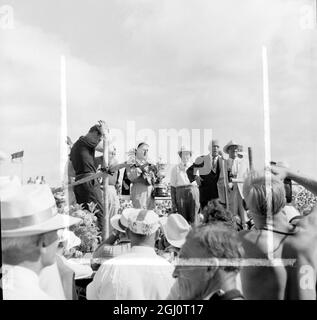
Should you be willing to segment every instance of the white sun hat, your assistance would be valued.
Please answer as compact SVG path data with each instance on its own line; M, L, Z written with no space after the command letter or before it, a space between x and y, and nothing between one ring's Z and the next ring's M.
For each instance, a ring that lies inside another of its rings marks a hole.
M0 189L1 215L1 237L17 237L40 234L68 227L81 222L81 219L62 214L58 214L57 209L53 195L48 185L37 185L33 184L23 185L18 187L10 182L8 182L6 186L2 184Z
M110 222L113 228L121 232L125 233L125 231L128 227L128 218L129 210L125 209L127 210L122 210L124 211L120 214L117 214L113 216L110 220Z
M191 228L187 221L186 220L182 215L178 214L170 214L167 219L166 219L162 225L164 233L165 236L167 241L173 246L177 248L181 248L184 243L185 243L186 237Z
M160 225L160 220L158 214L157 214L152 210L137 209L133 208L129 208L124 210L128 217L128 227L133 233L145 235L150 235L154 233L159 229Z

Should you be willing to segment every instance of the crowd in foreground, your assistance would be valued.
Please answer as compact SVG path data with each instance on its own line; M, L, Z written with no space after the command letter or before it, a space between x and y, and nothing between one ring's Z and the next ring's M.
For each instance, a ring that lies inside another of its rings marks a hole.
M230 211L224 208L219 201L215 200L209 202L203 211L203 219L195 224L189 225L182 215L173 213L166 218L161 218L152 210L129 208L111 218L111 224L115 231L103 242L94 254L94 258L101 263L92 281L87 287L87 299L146 299L153 300L174 299L211 300L272 299L287 300L316 299L317 242L317 210L313 209L309 214L289 217L284 182L285 178L291 179L317 195L317 181L300 175L284 167L273 165L263 174L250 173L243 183L243 197L254 225L249 229L241 228ZM57 262L58 251L64 243L59 231L75 224L80 223L80 219L58 214L53 196L48 186L32 184L20 186L16 181L5 178L0 178L2 251L3 271L2 286L4 299L56 299L56 292L51 293L41 283L42 273ZM58 257L58 269L61 276L61 286L66 299L73 299L73 280L74 274L67 263ZM109 248L121 248L113 259L104 259Z

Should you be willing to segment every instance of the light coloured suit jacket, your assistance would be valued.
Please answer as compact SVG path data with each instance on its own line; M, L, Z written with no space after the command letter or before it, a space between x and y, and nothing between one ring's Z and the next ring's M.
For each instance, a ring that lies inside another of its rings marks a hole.
M245 179L249 173L248 161L244 159L237 158L233 160L229 158L229 159L225 160L227 161L227 168L231 168L234 175L236 175L235 179L233 179L233 182L238 184L237 185L241 196L244 200L243 193L243 183Z

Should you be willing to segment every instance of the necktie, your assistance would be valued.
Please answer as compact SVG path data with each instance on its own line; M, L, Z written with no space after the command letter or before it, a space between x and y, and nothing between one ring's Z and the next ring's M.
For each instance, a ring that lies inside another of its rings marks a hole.
M212 159L212 167L213 171L216 171L216 159L218 158L214 157Z

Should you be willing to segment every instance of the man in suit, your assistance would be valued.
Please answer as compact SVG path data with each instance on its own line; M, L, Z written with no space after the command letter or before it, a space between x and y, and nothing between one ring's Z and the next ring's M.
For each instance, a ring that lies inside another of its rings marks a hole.
M229 155L229 157L226 161L226 167L228 171L229 203L229 209L234 216L238 216L244 229L248 221L249 220L247 216L243 193L243 182L249 171L248 168L248 163L245 158L246 155L242 152L242 146L235 142L235 141L230 140L224 148L223 151Z
M209 154L198 157L195 161L194 164L187 169L187 174L190 181L191 182L195 181L199 187L200 199L200 203L201 211L207 205L210 200L219 198L218 192L218 188L217 184L219 179L220 173L220 167L219 154L218 150L219 148L219 144L217 140L212 140L209 145Z

